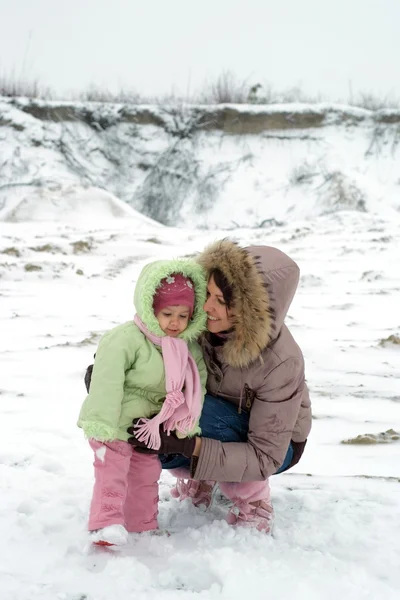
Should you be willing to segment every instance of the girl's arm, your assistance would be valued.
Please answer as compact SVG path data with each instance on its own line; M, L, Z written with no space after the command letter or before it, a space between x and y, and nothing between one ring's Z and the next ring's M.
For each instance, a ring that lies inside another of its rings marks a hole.
M118 433L118 428L124 394L125 372L130 368L135 359L135 343L131 328L127 326L119 326L104 335L100 341L96 354L92 375L89 394L85 400L79 416L78 425L83 429L86 436L101 441L107 441L116 440Z

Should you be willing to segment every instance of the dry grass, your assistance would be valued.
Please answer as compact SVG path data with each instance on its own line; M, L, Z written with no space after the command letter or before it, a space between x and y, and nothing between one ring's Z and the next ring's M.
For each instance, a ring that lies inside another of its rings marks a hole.
M384 444L392 442L398 442L400 439L400 433L392 429L377 434L369 433L359 435L354 438L347 439L342 441L341 444L354 445L365 445L378 444L382 443Z
M87 253L91 251L93 247L93 242L92 238L87 240L80 240L73 242L71 242L72 249L74 254L80 254Z
M392 94L380 96L371 92L359 92L354 94L351 90L347 99L339 98L334 99L324 97L320 94L314 95L306 93L300 87L295 86L282 90L274 89L270 82L263 83L240 79L231 71L225 70L213 80L205 83L202 89L188 97L175 94L152 96L142 94L132 89L124 89L114 92L91 83L86 90L62 95L56 93L37 78L29 78L17 75L13 72L6 74L0 73L0 96L13 98L18 97L24 97L51 100L89 101L105 103L176 105L181 103L192 104L248 104L267 105L281 103L307 103L314 104L324 101L343 103L373 111L385 108L394 109L400 109L400 99Z
M30 98L45 99L49 100L53 99L54 95L49 87L43 86L41 82L37 79L29 79L17 76L13 73L8 75L0 74L0 96L13 98L14 97L25 97Z
M392 345L400 345L400 336L393 334L385 338L380 340L379 345L384 347Z
M135 91L124 90L114 93L109 90L101 88L92 84L87 90L80 93L79 98L80 100L85 101L108 103L138 104L145 103L143 98Z
M202 104L225 104L227 103L238 104L249 103L249 97L250 87L246 82L238 80L236 76L230 71L223 71L217 78L215 81L206 84L205 88L199 95L199 99Z
M38 265L31 263L27 263L26 265L25 263L24 270L27 272L41 271L42 269L43 268L39 265Z
M60 247L53 244L48 243L40 246L30 247L30 249L36 252L44 252L54 254L65 254L65 252Z
M400 109L400 99L392 94L388 94L382 97L379 96L371 92L359 92L355 97L351 94L347 101L348 104L370 110L374 111L384 109Z
M21 257L21 253L19 249L15 247L8 247L1 251L1 253L5 254L10 256Z

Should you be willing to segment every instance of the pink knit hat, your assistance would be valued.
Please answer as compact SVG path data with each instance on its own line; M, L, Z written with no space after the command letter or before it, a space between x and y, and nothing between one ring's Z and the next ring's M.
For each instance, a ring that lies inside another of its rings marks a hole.
M178 273L174 273L161 280L159 286L156 290L153 300L153 309L156 316L164 307L181 305L189 307L190 311L190 318L192 315L194 310L195 296L193 283L190 278L188 278Z

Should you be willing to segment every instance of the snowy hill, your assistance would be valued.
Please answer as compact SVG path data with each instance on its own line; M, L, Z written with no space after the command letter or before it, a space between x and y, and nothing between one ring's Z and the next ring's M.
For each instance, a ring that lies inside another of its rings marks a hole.
M374 112L353 107L327 104L258 106L241 105L161 107L102 104L33 101L26 99L0 99L0 220L41 217L49 204L56 204L63 218L62 204L73 194L86 203L84 190L98 188L127 203L142 214L167 225L231 229L239 226L256 227L296 219L305 219L345 210L399 216L400 167L399 140L400 111L384 110ZM30 213L26 207L28 200L37 207ZM75 215L81 202L76 201L73 208Z

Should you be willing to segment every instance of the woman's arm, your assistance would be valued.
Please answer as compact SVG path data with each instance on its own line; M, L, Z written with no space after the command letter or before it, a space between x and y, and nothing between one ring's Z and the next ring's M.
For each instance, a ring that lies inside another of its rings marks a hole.
M277 471L282 464L289 446L299 411L304 387L304 364L299 358L291 358L282 363L267 375L263 385L259 388L251 410L247 443L229 442L225 443L209 438L201 438L200 445L196 444L193 455L198 457L192 461L192 476L198 480L210 480L236 482L264 480Z

